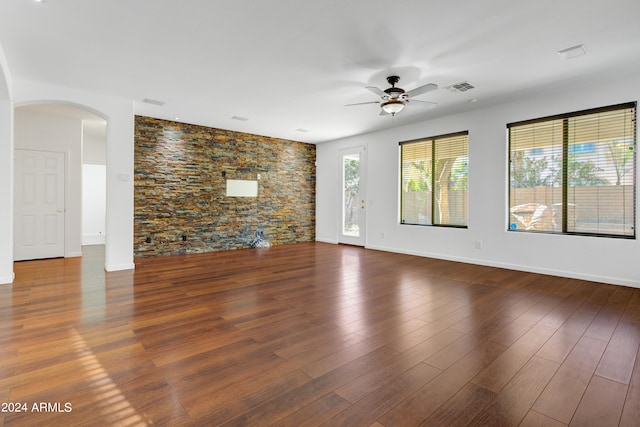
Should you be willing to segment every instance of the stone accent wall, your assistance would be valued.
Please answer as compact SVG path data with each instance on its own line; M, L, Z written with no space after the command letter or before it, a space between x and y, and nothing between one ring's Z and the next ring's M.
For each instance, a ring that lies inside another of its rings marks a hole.
M248 248L257 231L262 231L266 240L275 245L315 240L315 145L292 141L145 117L135 116L134 253L136 257L157 256ZM256 180L259 173L258 198L226 197L226 179Z

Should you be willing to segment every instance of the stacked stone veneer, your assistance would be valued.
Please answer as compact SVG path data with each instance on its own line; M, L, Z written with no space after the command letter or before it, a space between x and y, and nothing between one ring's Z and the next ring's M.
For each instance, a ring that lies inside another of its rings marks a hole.
M135 206L134 237L134 252L136 257L156 256L248 248L257 231L262 231L265 240L274 245L315 240L315 145L292 141L138 116L135 119L135 173L134 192ZM256 180L259 173L258 198L226 197L226 179Z

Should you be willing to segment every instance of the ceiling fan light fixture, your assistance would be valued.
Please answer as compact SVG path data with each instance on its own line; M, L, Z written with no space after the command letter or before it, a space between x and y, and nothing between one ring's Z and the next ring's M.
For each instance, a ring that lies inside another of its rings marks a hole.
M382 104L381 107L385 112L389 114L394 115L400 112L404 109L405 105L403 102L396 100L391 100Z
M369 104L379 104L381 108L380 115L385 115L389 114L393 116L402 111L409 102L413 100L417 105L429 108L434 107L436 103L414 99L413 97L438 89L437 85L433 83L426 84L415 88L407 92L403 89L395 86L401 79L397 76L392 75L387 77L387 81L391 86L383 91L377 87L367 85L366 89L379 96L382 100L376 101L355 103L351 104L347 104L347 106Z

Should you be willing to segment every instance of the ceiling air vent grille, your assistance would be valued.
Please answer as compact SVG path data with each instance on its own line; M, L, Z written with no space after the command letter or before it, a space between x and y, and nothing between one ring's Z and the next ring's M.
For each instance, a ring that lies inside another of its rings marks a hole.
M464 81L466 82L462 82L448 86L445 88L452 92L457 92L461 93L475 88L476 87L470 84L471 83Z
M158 100L146 98L141 101L148 104L159 106L161 106L165 105L165 102Z

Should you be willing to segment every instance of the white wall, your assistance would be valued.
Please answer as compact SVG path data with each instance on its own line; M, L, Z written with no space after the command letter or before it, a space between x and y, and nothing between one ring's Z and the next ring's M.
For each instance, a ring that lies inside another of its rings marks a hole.
M133 188L134 120L133 101L101 94L19 79L13 83L14 105L39 104L45 102L59 102L71 104L91 111L107 120L107 176L106 180L107 192L105 266L106 271L134 269L133 256Z
M2 46L0 44L0 184L0 199L3 203L0 203L0 284L12 283L14 278L13 267L13 152L13 117L12 84L11 77Z
M94 131L96 125L88 126L86 121L83 121L83 164L105 165L107 164L106 155L106 134L98 133Z
M105 216L106 208L106 165L85 164L82 167L83 178L82 189L82 245L97 245L105 243L105 228L106 220Z
M540 94L536 97L369 134L317 145L317 170L316 237L318 241L336 242L338 234L339 168L337 149L367 144L368 167L366 247L370 248L577 278L640 287L640 244L639 240L507 232L507 211L508 189L506 123L638 100L640 96L640 78L634 77L619 82L604 82L563 92ZM399 141L469 130L469 229L400 225L398 217L399 185ZM475 249L476 240L482 241L483 249Z
M82 207L81 203L82 193L82 124L80 119L68 119L27 111L17 108L14 113L15 117L14 126L14 149L25 149L61 152L65 154L66 169L65 184L65 257L81 256L81 229Z
M83 171L82 194L82 245L100 245L105 243L106 217L105 219L106 206L106 122L102 127L102 123L83 121Z

